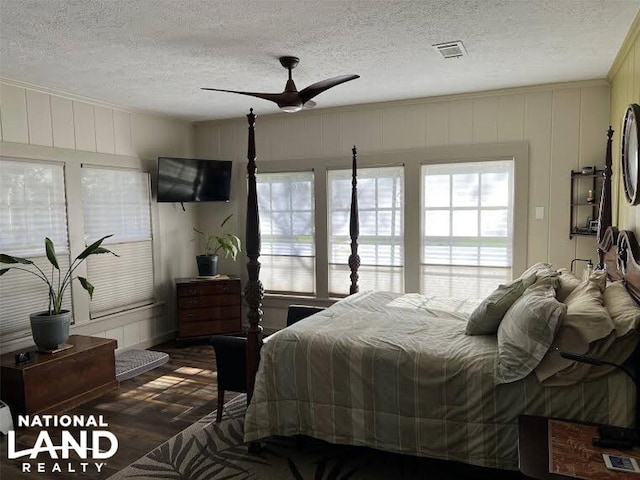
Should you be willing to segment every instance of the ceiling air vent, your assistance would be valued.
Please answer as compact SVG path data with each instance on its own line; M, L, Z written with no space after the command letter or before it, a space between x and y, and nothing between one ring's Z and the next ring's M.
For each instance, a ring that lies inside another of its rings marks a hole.
M446 59L453 58L459 58L468 55L462 41L456 41L454 42L449 42L431 45Z

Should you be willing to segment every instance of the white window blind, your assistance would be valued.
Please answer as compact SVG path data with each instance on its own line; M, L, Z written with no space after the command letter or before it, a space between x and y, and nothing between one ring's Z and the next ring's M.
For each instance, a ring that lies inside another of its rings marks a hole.
M0 158L0 252L14 256L30 258L51 280L53 268L46 258L44 243L45 237L49 237L54 243L60 269L64 275L70 264L67 229L67 220L64 181L64 170L62 165L43 163L16 161ZM30 336L29 314L49 309L47 284L28 273L16 270L12 270L0 277L0 335L3 341ZM71 310L71 292L67 291L63 304L64 309ZM32 266L17 265L21 268L38 271ZM3 264L2 268L12 266Z
M314 179L313 172L290 172L288 173L266 173L257 175L257 190L260 216L261 242L261 269L260 276L266 292L315 294L315 270Z
M361 290L378 290L402 292L404 287L403 231L404 227L403 215L404 179L402 167L358 168L359 244L358 253L361 260L359 271L359 284ZM351 170L330 170L328 174L329 255L329 294L348 294L350 283L348 261L350 251L349 221L351 198Z
M509 280L511 276L513 237L513 161L484 161L422 166L423 189L422 292L426 294L480 299L486 297L499 284Z
M146 172L122 169L112 169L82 166L82 186L84 202L85 244L89 245L105 235L114 234L102 244L120 256L116 257L108 254L90 256L87 260L87 279L94 285L95 289L90 306L91 317L94 318L152 303L154 299L154 285L149 176Z

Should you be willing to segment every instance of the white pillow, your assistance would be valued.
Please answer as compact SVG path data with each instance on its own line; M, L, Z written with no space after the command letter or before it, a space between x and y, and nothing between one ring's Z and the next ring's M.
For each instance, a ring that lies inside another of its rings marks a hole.
M559 329L551 347L536 369L538 380L546 385L568 385L576 383L586 376L591 368L589 364L578 362L561 357L559 351L582 354L597 357L602 356L607 350L615 339L614 325L609 314L603 304L603 297L598 281L588 280L579 284L564 301L567 307L566 317Z

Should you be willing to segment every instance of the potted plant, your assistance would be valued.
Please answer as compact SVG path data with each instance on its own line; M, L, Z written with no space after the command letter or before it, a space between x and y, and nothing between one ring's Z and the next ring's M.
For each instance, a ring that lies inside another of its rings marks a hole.
M196 257L198 268L199 276L215 276L218 272L218 251L223 250L226 259L230 257L235 261L238 255L241 251L241 242L238 236L227 232L219 235L215 235L198 229L194 227L194 231L197 232L201 247L203 253ZM223 229L228 220L234 215L232 213L221 222L220 228Z
M47 284L48 288L49 306L48 310L34 313L30 315L31 328L34 341L40 351L51 351L57 349L66 342L69 336L69 328L71 317L71 311L62 309L63 299L67 289L75 278L77 278L82 286L88 292L91 299L95 287L84 277L73 277L73 273L84 260L91 255L107 253L117 256L114 252L100 246L102 242L112 235L108 235L93 243L74 259L66 273L61 272L55 251L54 245L50 238L45 238L45 250L47 258L52 266L51 279L31 260L24 258L16 257L5 254L0 254L0 263L18 265L33 266L35 271L21 266L14 266L0 269L0 276L13 269L29 273L35 276ZM57 282L55 279L57 271Z

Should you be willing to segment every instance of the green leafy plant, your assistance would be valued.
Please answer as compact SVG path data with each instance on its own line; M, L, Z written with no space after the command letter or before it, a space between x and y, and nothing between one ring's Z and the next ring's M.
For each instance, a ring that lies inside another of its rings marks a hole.
M218 253L221 249L224 253L225 259L230 257L235 261L238 255L241 251L241 241L239 237L230 233L223 233L219 235L215 235L198 229L194 227L193 229L198 235L203 253L203 255L209 256ZM223 221L219 227L223 229L228 220L234 215L230 213Z
M12 264L29 265L35 268L34 270L18 266L9 267L0 269L0 277L12 269L23 271L34 275L47 284L49 292L49 315L62 313L62 304L65 292L75 278L77 278L84 289L88 292L91 298L95 287L84 277L73 277L73 273L84 260L91 255L107 253L117 256L115 253L105 248L101 247L102 242L113 235L107 235L90 245L79 255L74 260L67 271L63 276L61 272L55 251L54 245L50 238L45 237L45 249L47 258L52 266L51 281L46 275L34 262L26 258L16 257L5 254L0 254L0 263L7 264ZM55 271L57 269L57 282L54 281Z

